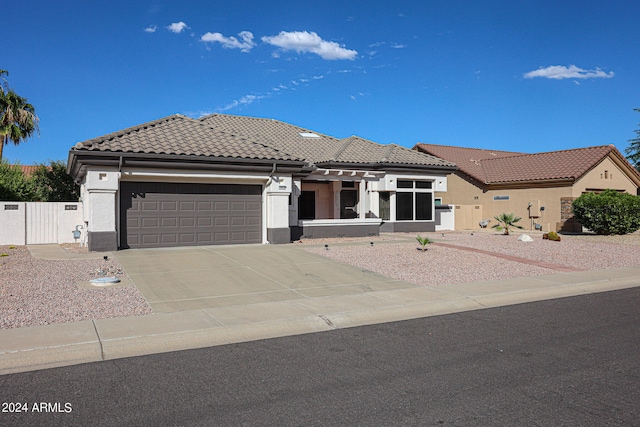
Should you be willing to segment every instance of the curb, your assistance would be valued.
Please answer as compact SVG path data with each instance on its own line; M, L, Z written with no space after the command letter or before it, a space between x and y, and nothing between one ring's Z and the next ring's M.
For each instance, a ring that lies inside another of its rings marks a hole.
M218 309L204 309L125 318L118 318L21 328L0 330L0 375L130 357L222 345L391 322L567 297L639 287L640 266L598 271L563 273L515 279L446 285L430 288L414 288L389 291L374 291L349 297L348 304L337 304L335 296L228 307L222 311ZM247 312L256 314L247 319Z

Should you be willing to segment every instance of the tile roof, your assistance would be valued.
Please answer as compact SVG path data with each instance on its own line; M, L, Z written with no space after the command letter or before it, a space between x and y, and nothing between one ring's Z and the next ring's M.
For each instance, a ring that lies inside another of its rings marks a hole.
M502 157L507 157L524 154L524 153L489 150L484 150L480 149L418 143L415 148L417 148L424 152L428 153L455 163L459 170L478 181L485 183L485 176L483 168L480 162L487 159Z
M174 115L146 123L76 144L74 150L85 151L97 151L131 153L204 156L222 158L236 158L270 160L302 160L252 139L209 127L199 121L180 115Z
M623 155L612 145L581 148L531 154L446 146L418 143L415 148L433 155L455 162L461 171L476 180L484 184L492 184L558 180L577 180L595 166L605 157L611 154L626 162ZM630 167L633 174L639 175L634 168Z
M34 174L35 172L39 167L38 165L14 165L20 167L24 176L28 177ZM52 167L47 167L48 170L52 169L50 168Z
M408 165L455 168L454 164L434 156L417 152L394 144L384 145L355 136L344 139L340 139L276 120L269 119L217 114L202 117L200 121L214 128L253 138L259 138L268 145L298 157L303 158L312 164L318 165L359 164L370 166L374 164L383 165Z

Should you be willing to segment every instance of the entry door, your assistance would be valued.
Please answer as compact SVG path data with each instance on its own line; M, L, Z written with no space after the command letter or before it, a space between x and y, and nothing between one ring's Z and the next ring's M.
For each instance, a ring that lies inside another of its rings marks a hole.
M315 219L315 191L301 191L298 202L298 219L303 220L311 220Z
M340 193L340 219L352 219L358 217L357 208L358 198L358 194L357 190L342 190Z

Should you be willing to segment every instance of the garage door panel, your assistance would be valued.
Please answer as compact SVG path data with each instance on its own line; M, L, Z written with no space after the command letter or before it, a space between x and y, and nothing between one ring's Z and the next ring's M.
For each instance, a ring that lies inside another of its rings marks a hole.
M210 201L198 201L197 204L197 208L199 212L212 212L213 210L213 203Z
M213 218L209 217L198 217L197 220L197 227L200 228L204 227L211 228L213 225Z
M234 226L245 226L246 224L246 219L247 218L238 216L236 217L232 217L231 220L231 225Z
M229 236L230 233L226 232L215 232L214 235L215 241L226 243L230 241Z
M159 226L159 218L152 218L144 217L146 218L141 218L141 227L144 228L158 228Z
M144 211L158 211L158 203L159 202L146 200L141 203L141 210Z
M172 211L177 212L178 210L178 205L176 201L162 201L160 207L161 205L161 210L164 212L168 212Z
M230 209L230 204L228 201L225 201L221 202L215 202L214 206L214 210L217 212L224 211L229 211Z
M157 245L159 242L159 237L161 237L157 234L143 234L139 236L140 238L140 244L143 245Z
M191 245L258 243L262 242L262 189L261 185L158 183L145 183L123 182L121 186L121 247L149 247Z
M226 217L215 217L214 219L214 223L215 227L225 227L229 226L229 217L225 216Z
M200 232L196 234L197 242L200 244L211 244L213 241L213 233L204 233Z
M166 228L175 228L177 225L177 218L173 217L170 217L166 218L161 218L161 227Z
M230 210L234 212L244 212L246 209L246 203L243 201L235 201L231 203Z
M262 210L262 206L261 202L247 202L246 205L246 211L249 212L255 212L260 213Z
M259 227L262 221L261 222L261 217L256 217L248 216L250 217L246 217L246 225L249 226L253 227L257 226Z
M180 218L179 224L180 222L180 227L194 227L196 222L196 219L193 217L189 217L185 218Z
M195 233L181 233L179 236L179 240L181 244L192 244L196 242L196 237Z
M262 235L261 237L261 232L257 231L248 231L247 233L246 231L246 236L245 238L249 241L261 241Z

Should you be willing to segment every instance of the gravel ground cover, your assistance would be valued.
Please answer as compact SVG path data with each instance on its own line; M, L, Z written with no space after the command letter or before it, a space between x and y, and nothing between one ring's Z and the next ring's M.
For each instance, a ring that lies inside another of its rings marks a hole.
M109 287L90 289L78 288L75 284L98 277L97 270L107 270L109 275L126 276L116 259L45 260L33 258L25 246L0 246L0 265L0 329L6 329L76 321L151 314L151 309L135 286ZM419 250L414 234L395 233L365 238L319 239L296 243L308 251L388 276L423 286L435 286L448 283L458 283L552 274L555 270L508 260L497 257L430 244L424 253ZM422 233L435 241L587 270L602 269L640 265L640 232L624 236L562 235L562 242L542 240L541 234L531 234L534 242L524 243L517 240L518 234L506 236L491 231ZM86 248L64 247L70 251L86 252Z
M0 246L0 254L7 254L0 257L0 329L6 329L76 321L151 314L151 309L142 295L135 286L105 287L90 289L77 288L76 284L99 276L97 270L104 270L111 276L122 277L125 275L116 259L103 260L98 259L58 260L46 260L33 258L25 246L18 246L12 249L8 246Z
M429 244L425 253L420 250L414 234L396 234L391 237L352 239L348 242L336 239L310 240L300 242L308 251L411 283L424 286L526 277L557 273L555 270L508 260L498 257ZM506 236L493 232L468 232L421 233L435 241L538 261L577 268L583 270L595 270L640 265L640 234L617 236L562 235L561 242L543 240L541 234L531 234L534 242L519 242L517 233ZM329 250L325 249L324 244L329 244Z

